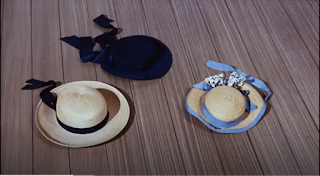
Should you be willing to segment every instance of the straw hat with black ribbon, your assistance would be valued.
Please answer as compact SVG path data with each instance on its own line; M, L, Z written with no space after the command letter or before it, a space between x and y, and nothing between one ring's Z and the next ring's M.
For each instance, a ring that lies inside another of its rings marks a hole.
M267 106L266 101L271 94L271 92L264 82L257 78L248 75L242 71L229 65L211 61L208 61L206 64L209 68L220 71L231 72L229 79L226 78L221 74L206 78L205 80L197 84L195 84L189 93L186 100L186 108L189 113L197 118L208 127L212 130L219 133L240 133L248 130L256 125L265 113ZM259 92L263 93L264 97L263 98Z
M123 94L113 86L103 83L95 81L80 81L64 84L57 87L56 82L51 80L47 82L39 81L40 80L31 79L25 82L30 83L21 89L31 90L43 87L48 87L40 93L41 99L37 106L35 113L35 119L36 125L40 132L49 140L59 145L69 147L86 147L100 144L110 140L119 134L125 127L129 119L130 111L128 102Z

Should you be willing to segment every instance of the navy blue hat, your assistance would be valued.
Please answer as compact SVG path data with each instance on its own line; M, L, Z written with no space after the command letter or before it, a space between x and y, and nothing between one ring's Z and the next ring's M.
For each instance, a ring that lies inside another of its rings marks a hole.
M83 37L71 36L62 38L61 40L78 49L80 53L80 57L83 62L91 62L101 64L101 68L105 71L113 75L124 78L139 80L147 80L160 78L168 72L172 64L172 54L167 46L159 40L149 36L137 35L126 37L117 40L115 36L118 34L119 30L109 23L114 21L109 19L105 16L101 15L93 20L97 25L110 30L94 38L88 37ZM102 50L100 51L93 51L94 46L97 42Z

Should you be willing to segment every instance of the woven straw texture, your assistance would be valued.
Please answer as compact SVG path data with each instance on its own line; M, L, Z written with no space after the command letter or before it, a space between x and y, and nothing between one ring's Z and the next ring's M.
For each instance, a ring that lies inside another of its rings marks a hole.
M69 126L76 128L88 128L96 125L103 121L107 115L108 111L106 101L102 94L97 90L88 86L82 86L76 85L78 86L68 86L68 88L63 89L60 94L58 94L56 113L60 121Z
M70 147L85 147L99 144L107 141L113 138L117 135L123 130L127 123L129 119L129 115L130 111L128 102L122 94L118 90L111 86L103 83L91 81L82 81L78 82L75 82L62 85L50 91L58 95L66 88L71 87L69 86L84 85L89 86L98 90L102 94L105 99L106 103L108 107L109 118L107 123L104 127L97 131L93 133L85 134L79 134L71 133L62 128L58 123L56 117L56 112L40 101L37 107L35 116L36 124L41 133L49 140L59 145Z
M208 111L216 118L220 120L227 121L233 121L239 118L243 115L245 111L246 105L245 99L241 92L237 90L234 88L227 86L219 86L214 88L209 92L207 94L205 100L205 104Z
M225 128L225 130L232 129L237 129L242 128L249 125L249 124L253 122L261 110L261 109L263 105L263 100L261 96L257 90L252 86L248 84L245 83L242 87L243 90L249 90L250 92L248 95L249 100L257 106L257 109L249 113L245 112L245 116L243 121L242 121L237 125L233 127L229 128ZM187 98L187 102L190 108L201 116L205 121L209 123L207 119L205 117L202 112L202 105L205 101L207 93L201 90L193 88L190 92Z

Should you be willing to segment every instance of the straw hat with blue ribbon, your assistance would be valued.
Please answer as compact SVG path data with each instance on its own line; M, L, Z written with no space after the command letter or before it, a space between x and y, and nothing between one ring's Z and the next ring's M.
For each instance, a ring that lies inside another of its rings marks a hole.
M224 78L222 74L210 77L201 82L202 83L195 84L189 93L186 100L186 108L189 113L197 118L209 128L214 131L220 133L240 133L248 130L256 125L265 113L267 106L266 101L271 94L271 92L264 82L257 78L248 75L242 71L229 65L212 61L208 61L206 64L209 68L220 71L227 72L232 72L229 78L230 79ZM264 96L263 98L259 92L261 92Z
M48 87L41 91L40 96L41 99L37 106L35 113L35 119L36 125L42 135L52 142L59 145L69 147L85 147L97 145L103 143L112 139L120 133L125 127L129 119L130 109L127 100L123 94L113 86L101 82L93 81L82 81L72 82L58 86L57 86L55 81L51 80L47 82L40 81L40 80L31 79L25 82L30 83L23 87L24 90L31 90L43 87Z

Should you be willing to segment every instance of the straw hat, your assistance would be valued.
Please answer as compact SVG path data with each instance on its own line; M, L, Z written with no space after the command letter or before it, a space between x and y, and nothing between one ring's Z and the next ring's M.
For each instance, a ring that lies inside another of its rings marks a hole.
M222 74L217 75L207 78L200 83L193 86L186 99L186 107L188 112L196 117L208 127L212 130L221 133L236 133L243 132L248 130L257 124L265 112L267 104L264 102L271 93L270 91L262 81L245 74L241 70L224 69L224 67L220 68L221 64L211 61L207 63L208 67L221 71L233 71L229 79L223 78ZM264 99L261 95L254 86L258 86L257 87L261 88L267 92L267 97ZM254 85L251 85L253 81L251 80L255 80ZM221 65L223 66L228 66L228 65ZM259 84L255 83L259 82Z
M93 81L79 81L65 84L54 88L50 91L46 90L42 91L42 99L38 104L35 113L35 119L36 125L40 132L49 140L59 145L69 147L87 147L103 143L117 136L125 127L129 119L130 110L128 102L122 93L114 87L104 83ZM56 97L55 108L49 107L50 103L48 105L48 95L52 95Z

